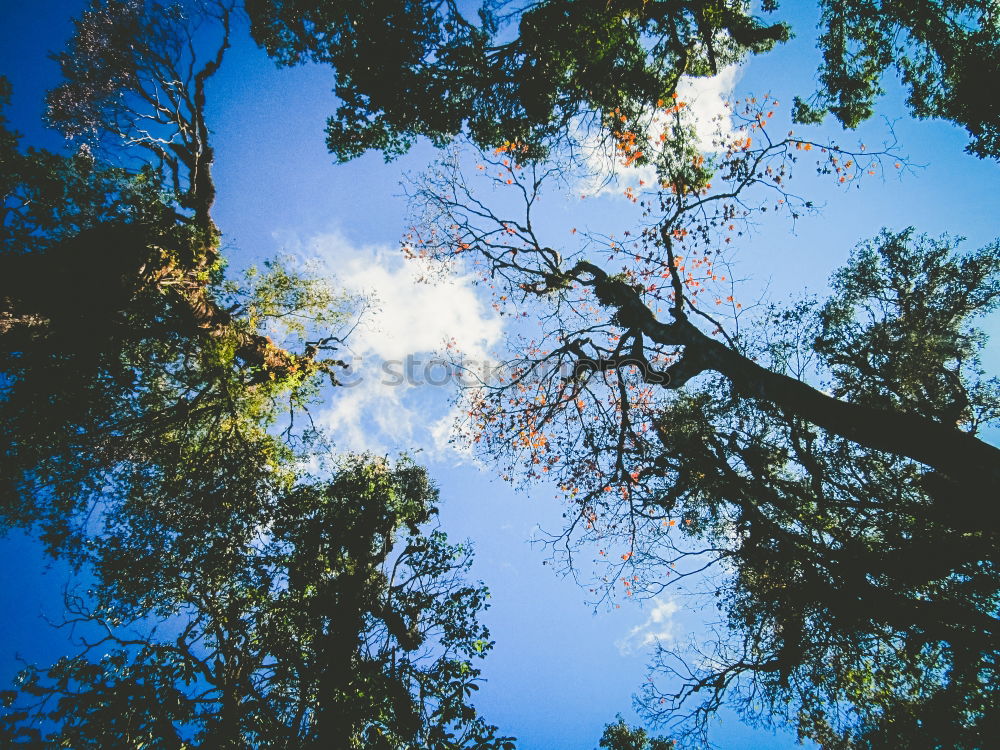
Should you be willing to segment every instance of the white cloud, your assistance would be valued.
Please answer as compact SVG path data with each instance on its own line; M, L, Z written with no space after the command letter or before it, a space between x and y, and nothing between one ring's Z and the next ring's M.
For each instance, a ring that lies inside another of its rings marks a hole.
M465 461L474 461L471 440L462 439L462 427L465 423L462 418L466 414L462 404L456 404L431 425L430 431L436 456L443 456L451 453L461 457Z
M449 343L469 360L487 363L502 334L502 321L477 294L472 277L455 275L429 268L423 261L405 259L399 249L386 246L357 247L340 234L330 233L292 244L297 255L313 262L318 260L344 292L365 296L368 302L347 342L352 368L344 380L352 385L335 389L331 403L316 420L330 429L339 449L383 452L426 450L439 454L448 450L448 431L454 415L455 378L449 378L441 355Z
M631 655L658 643L673 641L676 637L676 624L673 616L681 609L675 599L671 598L663 599L654 597L653 602L654 606L647 619L642 623L634 627L622 638L615 642L620 653L624 656Z
M700 150L707 152L714 151L713 140L718 140L720 135L729 140L735 136L730 109L726 107L726 103L731 100L736 85L742 73L742 68L738 65L730 65L720 71L717 75L709 77L682 77L677 89L678 100L686 103L686 108L696 129Z
M388 387L379 380L377 368L354 367L353 377L359 379L356 385L336 389L329 404L315 420L328 428L336 445L343 450L389 453L419 446L409 445L414 433L414 426L417 415L414 409L407 404L406 386Z
M490 348L499 338L502 325L498 317L490 313L477 294L469 276L444 276L430 272L422 261L404 259L398 249L370 248L359 251L348 248L346 254L340 244L338 254L337 278L346 289L370 296L373 304L370 313L362 323L351 346L362 356L373 355L385 360L400 361L410 354L440 351L450 339L468 357L480 360L488 359Z

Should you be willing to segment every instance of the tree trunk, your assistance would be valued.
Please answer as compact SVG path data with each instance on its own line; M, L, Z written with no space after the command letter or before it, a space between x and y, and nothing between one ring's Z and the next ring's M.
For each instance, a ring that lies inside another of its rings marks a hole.
M628 282L608 276L601 268L581 262L571 274L585 272L594 278L589 282L602 304L616 311L616 316L623 326L636 330L658 344L685 347L681 360L665 370L670 379L663 386L676 389L701 372L715 371L727 378L740 395L770 403L784 411L867 448L907 457L933 468L950 478L961 491L954 500L962 504L975 503L992 524L997 521L996 501L1000 492L1000 450L970 434L921 416L863 406L836 399L792 377L770 371L726 345L708 336L679 314L671 324L659 321Z

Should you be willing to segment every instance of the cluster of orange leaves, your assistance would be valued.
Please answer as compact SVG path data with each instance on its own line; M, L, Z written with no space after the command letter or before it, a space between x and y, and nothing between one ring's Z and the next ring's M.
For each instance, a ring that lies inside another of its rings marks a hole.
M639 137L635 132L621 127L628 122L628 117L617 107L606 118L612 138L614 139L616 151L620 153L622 166L630 167L645 156L645 152L639 142ZM665 100L659 100L657 104L666 115L675 115L687 106L686 102L676 100L678 96L675 92L672 96L674 103L667 108ZM660 143L665 143L668 137L665 129L659 134L658 139Z
M523 156L528 153L529 147L524 143L517 141L507 141L500 146L494 149L494 155L498 156L502 154L507 153L517 156L518 155Z
M616 130L611 132L615 140L615 144L616 150L620 152L622 157L622 164L627 167L631 166L644 156L644 152L639 148L637 141L637 135L633 132Z

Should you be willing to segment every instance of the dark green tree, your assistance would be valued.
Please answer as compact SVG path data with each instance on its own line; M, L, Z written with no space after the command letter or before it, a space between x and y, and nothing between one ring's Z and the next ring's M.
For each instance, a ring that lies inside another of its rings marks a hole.
M228 44L231 3L94 2L77 22L70 53L58 57L68 80L51 94L49 118L71 136L87 138L73 157L20 147L19 137L0 122L4 200L0 226L0 422L11 440L5 449L0 488L3 524L38 524L52 550L78 540L87 518L148 492L163 504L172 496L177 507L199 503L223 481L221 461L204 461L206 456L228 456L233 466L267 485L286 480L291 447L275 433L302 408L323 374L334 380L339 364L326 356L337 344L332 332L343 320L344 300L320 282L275 265L238 283L226 280L218 233L210 214L214 193L210 170L213 157L204 120L206 82L218 68ZM106 166L99 157L111 151L137 163L136 170ZM205 35L214 30L219 37L205 64L198 62Z
M714 710L728 702L752 722L770 726L789 724L802 736L831 748L980 748L988 745L1000 722L997 654L1000 650L1000 578L997 574L997 535L974 515L940 502L938 480L916 464L882 452L861 449L786 413L735 397L724 382L714 381L674 402L656 424L665 451L652 475L659 487L647 497L666 514L684 518L685 543L645 544L637 565L653 564L663 582L666 559L695 555L720 570L718 601L725 627L695 655L660 648L653 670L663 682L644 689L648 715L687 728L699 741ZM1000 294L1000 254L995 247L957 256L953 241L919 237L909 231L883 234L862 246L833 280L835 295L823 305L807 302L793 308L773 308L758 330L758 357L772 367L810 378L821 372L835 393L855 401L903 402L912 411L945 421L960 413L972 423L987 424L1000 418L1000 387L979 372L976 359L986 339L968 323L994 307ZM643 576L637 588L654 583L659 575Z
M579 575L586 545L596 550L595 596L647 596L709 572L728 628L685 663L665 654L659 666L683 682L649 689L647 709L678 740L698 747L715 711L730 701L753 723L793 725L802 735L833 747L978 747L996 724L996 655L1000 640L997 491L1000 452L982 435L1000 416L998 386L977 363L985 339L973 324L1000 304L1000 250L996 244L961 255L955 241L922 239L911 230L885 233L858 251L835 280L836 295L826 306L778 311L749 325L718 251L748 228L748 217L761 210L803 214L811 205L787 186L794 169L814 151L817 169L842 183L882 169L887 153L851 151L793 136L774 138L767 131L767 101L739 110L749 131L729 137L715 163L689 147L679 110L657 161L660 186L630 192L642 213L633 235L588 234L576 247L546 242L537 198L556 167L520 160L517 151L475 155L481 169L464 171L460 157L444 159L413 191L436 235L422 229L413 249L454 264L467 257L484 267L501 311L538 317L542 330L519 344L504 374L472 394L469 425L478 445L513 477L554 481L567 498L566 527L552 542ZM521 212L477 189L484 183L521 199ZM635 146L621 133L623 153Z
M314 60L336 68L339 107L328 123L328 145L339 160L350 159L372 148L391 156L404 152L418 135L440 144L465 131L483 148L518 141L537 153L565 134L579 116L598 125L613 111L639 129L649 108L672 95L681 74L709 75L748 52L763 52L789 36L785 25L761 22L742 1L702 2L583 1L547 0L516 7L490 1L473 10L454 2L315 2L311 0L247 0L255 39L283 65Z
M292 410L301 410L322 373L335 373L334 364L322 358L321 349L333 345L328 332L343 320L343 299L317 280L304 279L276 265L237 284L225 280L221 259L207 260L203 234L177 214L177 206L162 198L157 172L145 170L135 174L102 166L84 151L70 158L39 151L7 150L3 156L11 186L5 206L0 264L0 371L3 375L0 421L9 441L5 446L0 489L3 523L26 526L41 522L46 541L55 548L68 543L92 512L159 482L161 493L182 492L194 498L199 477L209 489L222 478L203 475L200 468L223 465L200 460L206 455L229 454L235 471L255 472L262 483L276 481L289 450L271 430Z
M462 580L470 560L468 547L449 545L442 531L420 532L433 515L436 493L419 467L366 457L347 459L321 479L302 476L302 461L322 458L296 421L319 386L319 375L334 377L338 364L322 357L339 342L328 331L343 319L343 301L320 282L275 264L227 282L213 219L212 152L204 119L206 85L226 50L233 5L220 2L111 2L93 2L77 23L69 53L58 57L67 80L51 94L49 117L68 135L87 140L73 158L20 148L17 135L4 129L0 136L4 172L1 421L10 439L3 462L3 523L38 528L50 551L94 575L90 591L67 598L68 623L84 633L80 651L47 669L29 668L20 677L20 690L5 693L4 741L29 745L205 747L511 748L468 704L480 674L474 663L493 646L476 616L486 605L486 590ZM131 157L146 151L137 171L103 166L96 156L111 152ZM215 30L222 37L204 65L198 61L203 41Z
M893 70L907 90L907 102L913 115L923 118L942 118L964 127L972 138L966 150L980 157L1000 157L1000 112L993 98L982 94L994 88L1000 76L996 61L1000 47L1000 10L989 0L921 0L906 3L882 1L821 0L822 18L819 45L823 58L819 69L820 87L809 103L797 102L800 118L811 122L828 111L847 127L855 127L873 114L875 101L882 94L885 71Z
M436 493L422 469L405 460L394 465L366 455L346 458L329 480L299 483L286 494L261 497L242 505L255 508L256 537L215 540L215 554L184 556L176 528L155 515L118 520L118 532L91 543L97 576L93 592L69 598L67 623L82 630L81 651L46 669L28 667L18 677L18 690L6 693L5 740L47 746L154 747L395 748L513 748L512 740L498 736L469 703L480 676L476 664L494 645L476 615L487 607L487 589L463 580L472 558L468 545L450 545L442 531L421 532L436 512ZM231 497L236 477L224 493Z
M391 156L403 152L419 135L439 143L464 132L479 146L492 149L510 141L527 145L535 155L580 125L606 125L624 118L630 131L642 133L657 102L671 98L681 75L706 76L749 54L763 53L789 37L790 27L781 21L779 3L772 0L761 4L762 19L742 0L648 1L540 0L516 6L498 1L470 7L454 2L343 3L312 0L246 0L256 40L283 65L314 60L336 68L338 108L328 124L328 145L338 159L350 159L372 148ZM911 111L918 117L942 117L966 128L972 139L968 150L980 156L998 157L998 111L988 92L995 87L1000 15L991 0L920 0L916 2L820 0L820 88L808 103L798 101L799 119L815 122L828 110L844 125L852 128L871 116L887 70L895 70L908 92Z
M599 748L606 748L610 750L673 750L675 744L670 740L660 737L650 738L642 727L630 728L619 714L616 723L606 725L599 744Z

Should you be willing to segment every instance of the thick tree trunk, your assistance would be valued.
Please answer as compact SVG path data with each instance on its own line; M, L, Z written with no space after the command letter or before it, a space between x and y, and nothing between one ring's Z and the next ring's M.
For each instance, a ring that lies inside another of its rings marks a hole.
M658 344L684 347L683 359L665 370L671 380L664 387L677 388L702 371L715 371L729 379L736 391L745 396L770 403L784 411L867 448L907 457L933 468L950 478L965 494L955 500L962 502L988 503L983 512L995 517L994 504L1000 497L1000 450L970 434L921 416L873 408L838 400L794 378L768 370L730 347L710 337L681 316L669 324L658 320L633 287L588 263L580 263L572 274L583 272L593 277L591 283L600 302L616 311L616 316L623 326L634 329Z
M51 335L81 343L90 338L103 336L127 314L134 313L136 322L144 318L139 297L157 287L172 308L172 324L182 335L219 337L230 334L237 338L236 353L241 362L254 370L251 376L256 381L285 376L296 370L314 365L314 352L297 355L276 346L265 336L239 328L230 313L220 308L207 289L203 274L215 259L215 249L207 245L192 253L173 248L159 249L155 230L136 225L110 224L95 227L42 253L0 256L0 348L13 352ZM139 337L150 333L138 329L129 333ZM149 318L157 317L151 309Z

